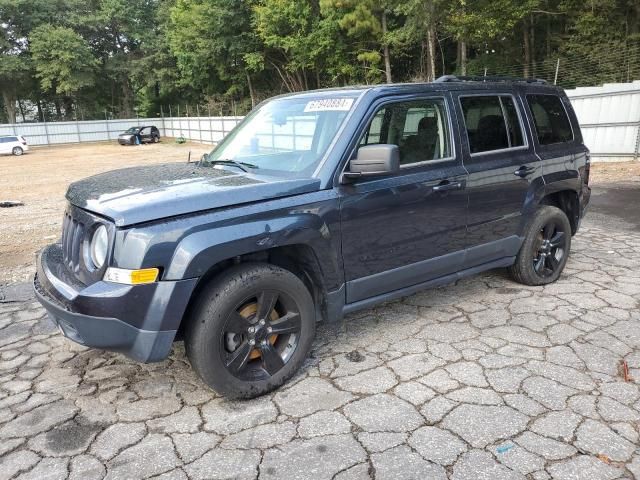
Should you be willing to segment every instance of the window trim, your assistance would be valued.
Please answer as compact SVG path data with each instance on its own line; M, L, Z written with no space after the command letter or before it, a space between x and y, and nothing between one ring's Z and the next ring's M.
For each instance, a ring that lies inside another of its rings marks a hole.
M458 101L465 133L469 150L469 154L471 158L483 156L489 154L494 154L508 152L512 151L527 150L529 149L529 139L525 127L521 110L519 107L516 94L511 93L477 93L458 95ZM508 131L508 120L500 97L510 97L513 101L517 113L522 135L524 141L524 145L515 147L509 147L505 148L472 153L466 123L465 114L462 103L462 99L469 97L498 97L500 102L501 109L507 130L507 137L509 144L510 142Z
M428 165L438 164L451 161L456 159L455 143L453 140L453 126L450 108L446 95L430 95L416 98L405 99L401 100L390 98L378 104L373 112L367 120L365 126L359 135L351 154L342 171L343 174L348 166L350 161L354 154L360 146L360 142L365 135L377 113L381 110L389 105L424 101L433 100L440 100L444 105L445 113L447 117L447 121L449 148L449 156L439 159L425 160L404 165L400 165L400 171Z
M573 124L570 116L562 97L558 94L552 93L525 93L524 97L527 107L531 114L532 131L535 132L535 141L540 148L572 143L576 141L576 137ZM538 131L534 113L529 102L528 96L547 96L556 97L559 101L563 109L570 128L572 137L570 140L544 144L539 141Z

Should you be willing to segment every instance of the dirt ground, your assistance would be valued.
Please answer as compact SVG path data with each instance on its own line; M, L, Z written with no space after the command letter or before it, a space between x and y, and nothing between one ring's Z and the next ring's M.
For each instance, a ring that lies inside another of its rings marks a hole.
M15 200L23 202L24 206L9 208L0 208L0 284L27 281L33 273L35 254L44 246L60 237L62 215L65 204L64 196L69 183L100 172L132 166L159 163L186 161L190 150L193 160L210 150L210 146L191 143L180 145L167 141L163 143L133 147L125 147L111 143L35 148L22 157L0 156L0 201ZM596 163L592 167L592 184L607 183L617 181L640 181L640 162Z
M202 154L211 150L211 146L191 143L179 145L168 140L162 143L139 146L121 146L115 143L107 143L35 148L22 157L0 156L0 201L15 200L23 202L24 206L0 209L0 284L25 281L33 274L35 255L38 250L60 237L62 216L65 205L65 192L70 183L91 175L119 168L169 162L186 162L190 150L193 159L199 158Z
M636 182L640 181L640 161L628 161L626 162L604 163L594 163L591 168L590 181L593 184L597 184L613 182Z

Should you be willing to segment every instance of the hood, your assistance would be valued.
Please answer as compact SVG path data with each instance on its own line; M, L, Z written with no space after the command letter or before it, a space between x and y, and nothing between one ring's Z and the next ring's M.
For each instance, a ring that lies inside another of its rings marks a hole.
M122 169L96 175L71 184L67 193L67 198L71 204L109 218L119 226L123 226L200 211L305 193L317 190L320 184L319 179L282 179L216 168L189 163L173 163Z

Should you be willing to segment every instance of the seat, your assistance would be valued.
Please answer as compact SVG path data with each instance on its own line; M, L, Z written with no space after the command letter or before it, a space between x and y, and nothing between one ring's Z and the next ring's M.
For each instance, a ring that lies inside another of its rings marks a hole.
M507 148L509 147L505 122L502 116L498 115L488 115L480 118L477 128L473 137L471 153L482 152Z
M417 134L409 137L405 141L401 151L401 164L405 164L434 159L437 144L439 139L438 134L438 125L436 117L424 117L419 121Z

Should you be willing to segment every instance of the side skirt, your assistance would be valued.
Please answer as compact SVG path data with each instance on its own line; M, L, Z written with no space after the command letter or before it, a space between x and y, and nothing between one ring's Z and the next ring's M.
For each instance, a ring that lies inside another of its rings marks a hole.
M383 294L375 296L363 300L343 305L342 312L343 316L353 312L371 307L378 304L411 295L419 291L435 287L451 284L461 279L490 269L507 267L512 265L515 261L515 256L510 256L489 262L451 274L440 277L414 285Z

